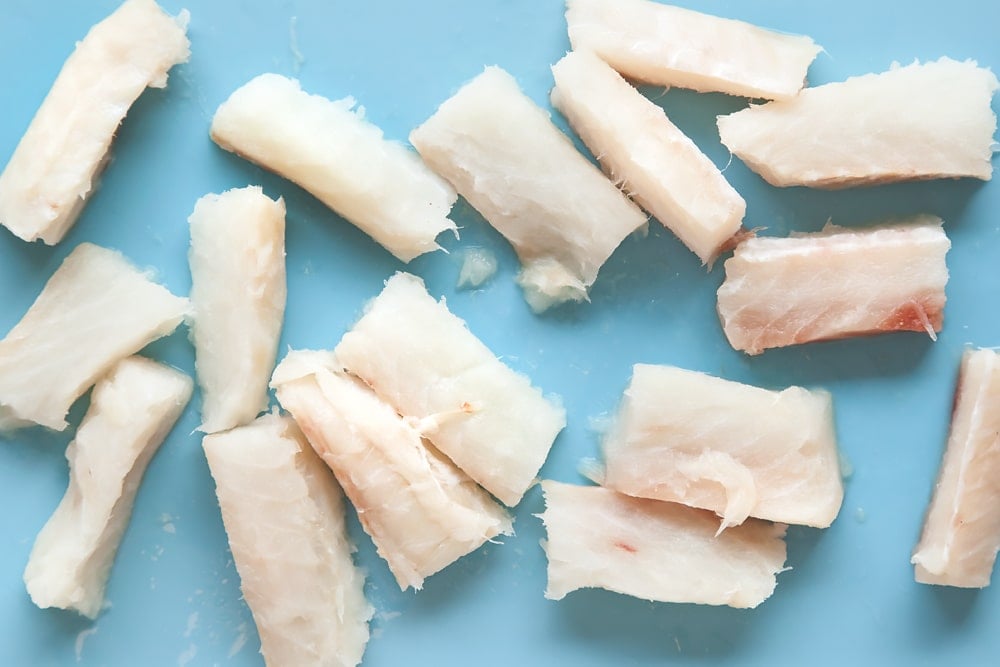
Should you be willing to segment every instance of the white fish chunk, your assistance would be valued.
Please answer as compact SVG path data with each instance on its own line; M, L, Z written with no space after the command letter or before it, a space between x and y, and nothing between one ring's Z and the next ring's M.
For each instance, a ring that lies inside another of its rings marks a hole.
M186 62L190 54L186 28L189 16L185 9L176 18L166 14L153 0L126 0L115 12L91 28L85 38L77 43L0 177L0 222L19 238L53 245L59 242L75 222L96 185L95 181L107 161L115 132L135 100L147 87L164 88L167 84L167 72L178 63Z
M188 299L175 296L130 264L120 253L88 243L82 243L71 252L52 276L25 315L0 343L0 406L7 414L7 419L33 422L60 432L67 427L65 416L74 401L121 359L137 352L151 342L172 332L188 313Z
M934 339L942 327L948 277L945 255L951 246L939 219L932 216L919 216L904 224L896 224L855 231L829 225L822 232L783 238L751 238L742 242L725 264L726 278L718 291L718 311L724 332L733 348L754 355L766 349L816 341L897 331L925 332Z
M989 180L992 174L993 137L997 121L990 104L999 84L995 74L971 61L961 62L944 58L933 62L910 65L803 90L796 98L752 107L717 119L722 142L766 181L780 187L798 185L829 189L926 179L968 177Z
M548 582L545 598L559 600L568 593L581 588L602 588L652 601L722 605L740 608L755 608L772 594L786 558L785 526L753 519L716 536L717 518L712 513L673 503L633 498L602 487L569 485L548 480L542 482L546 506L542 518L548 535L543 544L548 560Z
M679 237L705 264L711 263L740 230L746 204L714 164L665 114L662 109L647 99L592 52L575 51L568 54L552 68L556 84L551 96L553 105L566 116L570 124L615 182L620 183L633 199Z
M511 370L466 328L465 323L429 294L420 278L399 272L388 280L382 293L367 306L366 313L342 339L334 351L339 364L366 383L402 415L413 420L419 431L468 475L508 506L515 506L533 482L559 432L565 425L565 410L545 399L526 377Z
M332 352L291 351L276 369L274 383L279 402L294 418L317 453L333 471L345 493L356 508L360 522L388 564L402 591L409 587L420 590L425 579L500 534L512 534L511 517L486 492L421 437L417 430L357 379L337 371Z
M549 114L524 95L511 75L497 67L489 67L442 104L434 115L411 133L410 140L430 167L447 179L512 245L523 266L518 278L530 306L537 312L566 301L584 301L602 266L627 235L646 224L646 216L592 165L550 121Z
M69 486L60 504L38 535L24 574L25 585L34 603L42 608L55 607L74 610L90 618L96 618L103 605L105 587L119 544L126 529L141 480L148 464L189 401L194 384L186 374L136 355L122 360L94 387L90 407L66 453L70 468Z
M723 519L719 531L754 517L784 523L829 527L841 509L843 490L833 418L832 399L828 393L792 387L776 392L675 367L636 364L616 421L603 443L605 462L603 485L629 495L675 502L716 512Z
M912 557L916 582L970 588L983 588L990 584L991 574L1000 544L1000 358L995 350L967 350L962 360L950 433L940 472L924 525L922 535Z
M250 422L268 406L268 380L275 363L286 303L285 244L285 205L283 199L271 200L256 186L205 196L198 201L190 218L191 245L189 259L192 275L191 301L193 312L192 337L196 352L197 378L202 391L202 432L213 433Z
M369 637L368 622L374 612L363 595L364 575L351 559L354 548L346 532L343 498L338 484L290 418L270 414L230 431L204 436L203 447L216 487L216 492L235 565L240 576L243 596L250 608L259 634L265 663L272 667L291 665L306 667L353 667L360 663Z
M752 98L783 99L794 97L804 85L808 68L821 49L808 37L778 33L743 22L714 16L646 0L567 0L567 18L569 37L574 50L592 50L625 76L652 84L692 89L701 92L719 92Z
M302 91L298 82L275 74L262 74L235 91L218 109L211 124L211 137L219 146L298 184L372 238L403 262L440 248L435 239L442 231L458 229L447 216L458 197L452 188L423 164L419 157L402 144L386 140L380 128L364 119L364 112L352 97L334 101Z

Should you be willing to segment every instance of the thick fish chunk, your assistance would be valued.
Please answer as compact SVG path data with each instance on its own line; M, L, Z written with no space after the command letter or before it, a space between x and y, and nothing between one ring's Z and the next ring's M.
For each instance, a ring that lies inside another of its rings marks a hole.
M574 50L591 50L625 76L652 84L681 87L703 92L719 92L752 98L783 99L794 97L803 86L809 66L821 49L808 37L772 32L744 22L722 18L646 0L567 0L567 18L569 37Z
M508 506L515 506L533 482L559 432L565 425L565 410L545 399L526 377L511 370L466 328L465 323L427 293L422 280L412 275L399 272L388 280L382 293L368 305L366 313L334 349L338 364L367 383L378 395L402 415L412 419L420 432L469 476Z
M66 453L70 468L69 486L61 502L36 539L24 576L26 587L34 603L42 608L55 607L74 610L90 618L96 618L103 605L105 587L115 555L130 518L134 500L146 467L189 401L194 383L183 373L138 356L123 359L94 388L90 407Z
M990 104L999 84L995 74L972 61L960 62L945 58L922 65L918 63L803 90L796 98L752 107L717 119L722 142L754 171L774 186L801 186L830 189L904 181L966 177L989 180L992 174L993 137L997 121Z
M537 312L567 301L585 301L601 267L627 235L646 224L647 217L574 148L570 140L551 123L549 115L522 93L513 77L499 67L489 67L441 105L435 114L410 134L410 140L427 163L447 180L511 243L523 266L518 278L530 306Z
M205 196L198 201L190 218L191 244L189 259L192 275L191 301L193 310L192 338L195 346L197 375L203 398L201 430L210 434L250 422L268 406L268 379L275 363L286 303L285 246L285 207L283 199L271 200L256 186Z
M792 387L777 392L674 367L636 364L616 421L604 442L605 467L603 485L629 495L676 502L717 512L722 518L720 530L743 523L748 517L828 528L842 505L843 491L833 420L832 400L828 393Z
M548 585L544 597L558 601L568 593L581 588L602 588L652 601L722 605L738 608L755 608L772 594L786 558L785 526L754 520L716 535L717 519L712 513L669 502L633 498L602 487L575 486L547 480L542 482L546 506L542 518L549 538L543 544L548 560Z
M53 85L0 177L0 222L23 241L41 240L50 246L59 242L73 225L85 205L107 160L115 133L133 103L147 87L164 88L167 84L167 73L174 65L187 61L190 54L186 30L189 15L183 10L178 17L167 16L153 0L127 0L112 14L92 28L64 64Z
M512 534L511 518L486 492L422 438L418 431L356 378L337 372L332 352L291 351L275 371L274 382L279 402L294 418L317 453L333 471L345 493L357 509L359 520L388 564L402 590L411 587L420 590L425 579L500 534Z
M212 121L211 138L221 147L300 185L404 262L440 248L435 239L442 231L458 229L447 216L458 197L451 186L429 170L414 153L400 144L386 140L378 127L364 119L364 112L352 97L334 101L304 92L297 81L274 74L261 74L234 92L218 109Z
M618 183L644 208L675 234L706 264L711 263L740 230L746 204L708 157L670 121L661 108L651 102L590 51L568 53L552 69L556 84L551 96L553 105L566 116L571 125L613 180Z
M897 331L926 332L933 340L942 328L948 270L944 258L951 245L938 218L921 215L904 224L896 224L855 231L830 225L821 232L784 238L749 238L737 246L734 256L725 262L726 278L718 291L718 311L724 332L733 348L754 355L766 349L817 341Z
M353 667L360 663L369 637L368 622L374 612L363 595L364 575L351 559L354 548L346 532L342 493L328 469L312 450L291 419L270 414L230 431L204 436L203 446L215 484L222 516L243 593L258 630L265 663L270 666Z
M968 350L963 356L950 433L940 472L926 517L922 535L912 557L916 582L969 588L983 588L990 584L991 574L1000 544L1000 358L995 350Z
M72 404L119 360L137 352L151 342L172 332L188 313L188 299L175 296L134 267L118 252L84 242L75 248L51 277L30 309L0 343L0 422L19 424L30 421L60 432L67 427L65 416Z

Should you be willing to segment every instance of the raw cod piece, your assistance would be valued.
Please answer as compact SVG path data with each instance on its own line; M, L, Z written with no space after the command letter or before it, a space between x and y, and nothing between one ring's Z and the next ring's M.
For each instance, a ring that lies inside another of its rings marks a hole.
M996 119L990 104L999 83L993 73L972 61L960 62L945 58L922 65L918 63L803 90L796 98L749 108L717 119L722 142L754 171L776 187L800 185L829 189L936 178L967 177L990 180L992 172L991 158Z
M511 370L466 328L465 323L428 294L421 279L407 273L398 273L388 280L382 293L368 305L365 315L342 339L335 351L337 362L368 385L402 415L413 420L419 432L469 476L508 506L515 506L533 482L559 432L565 425L565 410L547 401L526 377Z
M197 375L203 398L201 430L210 434L252 421L268 404L268 380L275 363L286 301L285 250L285 207L283 199L271 200L256 186L205 196L199 200L190 218L191 244L189 258L193 280L191 294L193 317L192 336L196 351Z
M346 494L357 509L360 522L388 564L402 591L409 587L421 590L423 580L500 534L512 534L511 518L487 493L422 438L419 432L357 379L336 371L337 364L330 352L291 351L275 371L274 383L280 404L291 413L316 452L334 472Z
M65 416L73 402L121 359L137 352L151 342L172 332L188 313L188 299L177 297L134 267L118 252L84 242L74 249L51 277L38 297L21 320L0 343L0 412L0 420L30 421L58 431L66 428Z
M772 391L674 367L636 364L616 421L604 442L605 467L603 485L632 496L671 501L716 512L722 519L720 530L743 523L748 517L827 528L839 513L843 494L830 394L796 387Z
M182 373L137 355L122 360L94 388L90 407L66 453L70 468L69 486L57 509L38 535L24 574L24 580L33 602L41 608L52 607L75 610L92 620L101 612L105 587L114 558L130 517L134 500L146 467L189 401L193 388L192 380Z
M627 77L653 84L693 89L702 92L719 92L754 98L783 99L794 97L803 86L809 66L821 49L808 37L784 34L763 29L747 23L718 17L646 0L567 0L567 17L569 37L574 50L592 50L613 67Z
M772 594L776 585L776 574L782 572L786 556L785 526L753 520L715 536L718 520L713 514L674 503L632 498L602 487L575 486L547 480L542 482L546 506L541 516L549 537L543 544L548 560L548 583L545 598L558 600L579 588L597 587L653 601L723 605L739 608L755 608Z
M571 125L614 181L620 183L633 199L679 237L706 265L711 262L740 230L746 204L708 157L666 117L662 109L647 99L593 53L574 50L552 67L556 85L551 94L553 105L566 116Z
M261 640L261 651L268 666L352 667L360 663L369 637L368 622L373 612L363 593L364 575L352 560L353 547L346 532L342 494L330 472L312 450L291 419L270 414L228 432L204 436L203 445L213 478L227 535L245 599L252 612Z
M167 84L167 72L178 63L186 62L190 54L185 32L189 16L185 9L176 18L166 15L153 0L126 0L116 11L91 29L67 60L0 177L0 222L19 238L53 245L59 242L75 222L95 186L96 179L106 163L115 133L134 101L147 87L164 88Z
M261 74L234 92L217 110L211 126L211 138L221 147L295 182L379 243L404 263L421 254L440 249L435 239L442 231L458 229L447 216L458 196L448 184L429 170L414 153L400 144L386 140L379 128L364 119L364 111L352 97L334 101L304 92L296 81L274 74Z
M928 510L921 538L912 556L916 582L970 588L981 588L989 585L997 552L1000 547L1000 358L995 350L968 350L963 357L950 434L933 497Z
M518 278L530 306L537 312L566 301L585 301L601 267L627 235L646 224L646 216L575 149L569 139L551 123L549 115L522 93L513 77L499 67L489 67L443 104L433 116L411 133L410 140L427 163L447 180L512 244L523 266Z
M932 216L919 216L905 223L855 231L829 225L822 232L783 238L749 238L737 246L734 256L725 262L726 279L718 291L718 310L725 334L733 348L754 355L766 349L816 341L895 331L925 332L933 338L942 326L948 270L944 258L951 245L938 218Z

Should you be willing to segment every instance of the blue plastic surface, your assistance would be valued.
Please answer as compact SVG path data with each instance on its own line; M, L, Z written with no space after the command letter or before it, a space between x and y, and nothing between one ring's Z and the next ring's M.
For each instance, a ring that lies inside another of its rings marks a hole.
M846 225L922 211L941 215L953 243L944 330L936 343L914 333L809 345L747 357L727 346L716 317L714 293L723 277L721 263L709 274L683 246L654 221L647 237L629 237L602 270L589 303L533 316L512 281L518 265L508 245L464 202L455 208L463 240L441 237L452 254L434 253L408 265L489 347L545 390L562 396L570 418L541 475L580 484L576 463L599 452L594 424L613 412L635 362L668 363L770 387L823 386L834 394L841 448L854 469L839 520L827 531L791 528L787 571L772 598L755 611L650 603L602 591L580 591L559 602L545 601L540 492L534 488L516 511L517 537L489 545L428 580L422 593L401 593L352 515L351 528L377 613L365 665L922 665L995 664L1000 651L1000 590L964 591L916 585L909 563L946 437L954 380L963 345L1000 345L1000 222L1000 183L950 181L833 192L770 188L735 159L725 173L748 201L747 227L766 227L768 235L820 228L828 218ZM335 98L353 94L390 138L402 140L447 97L486 64L499 64L516 76L530 97L547 106L551 66L569 47L560 0L335 0L190 0L193 59L172 71L169 88L143 94L122 127L99 189L65 242L54 248L25 244L0 228L0 333L15 325L64 256L82 240L118 248L139 265L155 267L161 280L177 294L189 291L187 216L200 195L254 183L287 200L289 302L282 347L332 347L389 275L404 267L371 240L296 187L215 147L207 137L211 113L235 88L265 70L300 77L305 90ZM241 596L198 438L197 397L150 466L107 588L111 607L93 624L70 613L34 608L20 580L35 535L60 500L68 476L63 451L73 432L54 434L35 429L0 439L0 659L3 665L262 665L254 625ZM886 68L891 62L952 56L1000 68L1000 4L980 0L806 3L795 1L686 0L686 6L811 36L825 48L809 72L813 85ZM0 164L10 155L75 41L116 6L115 1L5 0L0 4ZM747 102L726 96L647 90L721 167L729 162L713 119ZM462 247L488 247L499 257L500 271L482 290L456 291ZM147 353L193 373L193 352L184 329L148 348ZM171 13L183 7L181 0L164 0Z

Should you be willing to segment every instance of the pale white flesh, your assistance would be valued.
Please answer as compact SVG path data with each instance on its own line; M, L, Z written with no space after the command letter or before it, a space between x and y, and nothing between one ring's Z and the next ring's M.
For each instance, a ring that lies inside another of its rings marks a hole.
M553 105L566 116L570 124L613 180L621 185L632 198L671 231L706 264L710 263L740 230L746 204L710 159L679 129L672 123L661 108L651 102L592 52L575 51L569 53L552 68L555 84L551 97Z
M804 89L796 98L752 107L717 119L722 142L754 171L774 186L805 186L829 189L903 181L963 177L990 180L992 173L993 137L997 122L990 103L999 83L993 73L972 61L958 62L944 57L937 61L894 68L882 73L859 76L840 82Z
M719 92L754 98L783 99L795 96L805 83L807 69L821 49L808 37L773 32L744 22L722 18L646 0L567 0L567 18L569 37L574 50L592 50L625 76L652 84L681 87L703 92Z
M912 557L916 582L970 588L988 587L1000 542L1000 358L995 350L969 350L963 357L950 433L939 476L926 517L921 538Z
M23 577L28 591L35 605L75 610L88 618L96 618L103 606L105 587L115 555L127 526L139 485L149 462L173 426L191 397L194 383L183 373L136 355L122 360L94 387L90 407L66 453L70 469L69 485L63 499L36 539Z
M267 407L269 378L275 363L286 303L285 244L285 207L283 199L271 200L256 186L205 196L198 201L190 218L191 245L189 259L192 276L191 303L193 311L192 336L196 353L197 378L202 391L202 432L213 433L250 422Z
M458 229L447 216L458 197L451 186L428 169L416 154L401 144L384 139L381 129L364 119L364 112L352 97L334 101L303 91L297 81L274 74L262 74L235 91L218 109L212 121L211 138L221 147L295 182L379 243L403 262L440 248L435 239L442 231Z
M419 590L425 578L439 571L496 536L512 533L512 522L506 511L472 480L422 438L420 433L361 381L335 370L337 365L331 352L291 351L276 369L274 383L279 402L294 418L317 453L333 471L348 498L357 510L358 518L403 590L409 587Z
M146 87L165 88L168 71L176 64L186 62L190 54L186 30L188 15L184 10L176 18L165 14L153 0L127 0L112 14L91 28L64 65L0 177L0 222L22 240L58 244L76 220L96 185L95 181L106 162L117 129L133 103Z
M565 410L545 399L529 379L506 366L466 327L465 323L429 294L420 278L399 272L388 281L382 293L368 305L364 316L342 339L335 351L338 363L365 382L400 414L413 420L419 431L468 475L508 506L515 506L533 482L560 430L565 426Z
M603 485L629 495L676 502L713 511L723 518L720 529L741 524L749 517L827 528L836 517L842 504L843 492L830 394L796 387L773 391L673 367L636 364L615 423L603 444L605 463Z
M240 576L242 591L257 627L265 663L272 667L352 667L360 663L369 637L368 622L374 612L364 596L364 575L351 559L354 548L346 532L343 496L338 484L290 418L270 414L230 431L204 436L203 447L216 487L217 495L235 566Z
M568 593L581 588L601 588L652 601L722 605L740 608L755 608L772 594L786 558L785 526L752 519L717 536L718 519L714 514L674 503L634 498L598 486L577 486L546 480L541 483L545 498L545 511L541 516L548 535L543 544L548 560L548 582L545 598L559 600Z
M733 348L754 355L766 349L830 339L898 331L925 332L933 338L942 326L948 270L944 258L951 245L938 218L922 215L904 224L895 224L856 231L830 226L818 233L782 238L748 238L738 245L733 256L725 262L726 278L718 291L718 311L724 332Z
M82 243L73 250L49 280L29 310L0 343L0 421L14 420L39 424L60 432L67 427L65 416L72 404L119 360L137 352L151 342L172 332L183 320L189 309L188 299L175 296L130 264L120 253L88 243Z
M497 67L489 67L442 104L434 115L411 133L410 140L430 167L450 181L474 208L511 243L523 266L518 278L530 307L539 312L565 301L585 301L602 265L628 234L645 225L647 216L574 147L569 139L552 124L549 115L524 95L511 75Z

